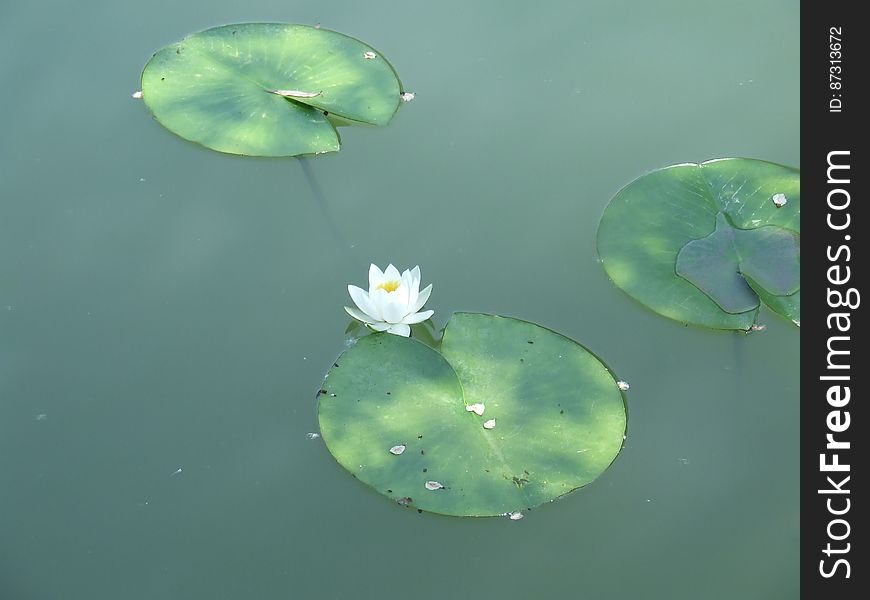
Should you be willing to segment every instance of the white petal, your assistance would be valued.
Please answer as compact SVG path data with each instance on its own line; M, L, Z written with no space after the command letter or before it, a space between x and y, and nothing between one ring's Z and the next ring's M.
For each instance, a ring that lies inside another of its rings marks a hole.
M369 300L372 310L371 316L375 317L377 321L387 321L384 315L385 306L389 303L389 293L385 290L381 288L376 288L368 294Z
M398 304L402 307L402 314L404 315L408 313L409 289L403 282L399 287L392 292L389 292L390 300L392 302Z
M388 330L391 326L391 324L382 322L378 322L376 323L367 324L367 326L376 331L380 332Z
M408 306L408 313L415 312L420 309L413 310L419 296L420 274L419 267L415 267L410 273L409 295Z
M428 300L432 290L433 286L431 284L420 292L414 304L410 306L409 312L414 313L418 312L425 304Z
M428 310L408 315L403 318L401 322L410 325L419 323L424 321L430 318L434 314L434 310Z
M382 320L376 305L372 302L369 294L357 286L349 285L348 287L348 291L353 301L361 311L370 317L372 321L378 321Z
M393 334L398 335L405 337L410 337L410 326L405 324L393 324L389 326L388 332Z
M389 323L401 323L406 314L407 310L406 305L403 304L400 297L390 297L381 307L383 320ZM395 292L388 295L394 296Z
M393 264L389 264L384 273L384 279L388 281L401 281L401 275L398 270Z
M371 263L369 271L369 289L370 291L374 289L384 281L384 275L380 268Z
M373 319L361 311L355 308L348 307L344 307L347 313L353 318L364 323L371 324L376 322Z
M473 412L479 416L483 416L485 409L485 405L482 403L475 403L470 405L466 405L465 409L469 412Z
M280 96L294 98L313 98L319 96L323 92L311 92L298 90L280 89L267 89L266 91Z
M417 298L412 295L413 278L410 271L408 269L402 273L402 281L400 287L395 292L396 294L400 292L404 302L406 315L407 314L413 301Z

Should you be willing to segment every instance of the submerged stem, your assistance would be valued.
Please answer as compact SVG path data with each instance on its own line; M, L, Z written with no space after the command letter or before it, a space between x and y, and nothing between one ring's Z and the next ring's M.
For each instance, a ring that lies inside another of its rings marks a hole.
M351 262L355 264L356 262L349 251L349 245L337 226L328 206L326 199L310 165L308 157L300 156L297 159L316 203L326 223L338 245L343 255Z

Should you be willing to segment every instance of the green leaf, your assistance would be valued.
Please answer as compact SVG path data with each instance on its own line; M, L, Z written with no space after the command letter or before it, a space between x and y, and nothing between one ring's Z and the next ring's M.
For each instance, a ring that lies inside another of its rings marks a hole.
M456 313L444 332L441 353L415 340L386 334L367 335L342 354L327 376L319 404L320 431L327 446L337 461L357 478L398 502L431 512L460 516L493 516L518 511L550 501L594 480L610 465L622 447L626 425L625 401L612 374L595 356L576 342L535 324L509 318L470 313ZM482 402L486 409L481 417L465 407ZM439 482L445 489L427 490L426 482ZM399 456L389 452L396 445L406 446ZM485 421L495 419L494 429L483 428Z
M382 126L390 121L400 102L401 84L393 68L380 53L360 41L336 32L307 26L276 23L249 23L221 26L196 33L157 52L146 65L142 75L142 91L145 104L161 124L183 138L225 153L259 156L288 156L339 150L339 136L326 114L348 121Z
M795 325L800 326L800 290L790 295L779 296L773 295L763 288L757 285L748 275L746 278L748 283L758 295L763 303L776 313L792 321Z
M748 330L755 322L760 301L786 318L799 322L800 175L797 169L751 159L722 159L699 164L676 165L646 174L620 190L607 207L598 229L598 250L604 267L612 281L627 293L656 312L682 322L719 329Z
M754 289L762 288L767 296L788 296L798 291L800 283L800 272L798 259L799 239L796 234L772 225L751 230L741 230L733 227L724 213L718 214L715 231L707 237L687 243L678 253L676 264L676 273L690 281L709 296L726 312L739 313L754 309L758 306L759 300ZM753 282L753 287L746 281L750 278Z

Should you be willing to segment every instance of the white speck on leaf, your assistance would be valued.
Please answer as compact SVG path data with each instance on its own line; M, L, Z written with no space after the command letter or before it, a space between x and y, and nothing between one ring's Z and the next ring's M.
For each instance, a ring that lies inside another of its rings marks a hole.
M781 193L773 194L772 200L776 207L779 208L787 204L787 199L785 195Z
M371 51L368 51L363 54L364 59L371 60L377 58L377 54Z
M316 439L320 437L320 434L315 432L310 432L306 434L306 435L308 439L312 440Z
M404 102L410 102L415 99L416 94L412 92L402 92L400 95L401 100Z
M137 91L131 94L132 98L137 99L141 99L143 98L143 94L142 91Z
M475 403L470 405L466 405L465 409L469 412L473 412L479 416L483 416L485 409L485 405L482 403Z
M434 491L444 489L444 486L440 482L434 481L428 481L423 485L427 490Z
M269 89L265 90L270 93L284 97L297 98L313 98L321 95L322 91L314 92L310 92L295 90Z
M618 381L617 384L618 388L622 391L627 391L631 388L630 387L629 383L625 381Z
M509 520L516 521L522 519L524 516L523 512L517 511L508 513Z
M766 330L767 326L762 324L754 324L750 327L750 331L754 332Z
M484 422L483 427L488 430L494 429L496 426L496 419L491 419Z
M406 447L405 445L401 444L393 446L389 450L389 452L394 455L400 455L405 451Z

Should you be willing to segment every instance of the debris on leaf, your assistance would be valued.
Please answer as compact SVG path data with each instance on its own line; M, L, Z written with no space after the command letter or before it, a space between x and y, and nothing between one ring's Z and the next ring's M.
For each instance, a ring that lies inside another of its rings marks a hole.
M780 208L787 203L787 199L785 195L781 193L773 194L772 200L776 207Z
M323 92L309 92L294 90L268 89L266 91L270 93L284 97L297 98L311 98L319 96Z
M320 433L310 432L305 435L309 438L307 439L316 439L320 437Z
M496 424L496 419L492 419L485 421L483 425L484 428L490 430L495 428Z
M413 499L410 497L403 497L396 500L397 503L402 506L406 506L413 502Z
M401 100L404 102L410 102L415 99L416 94L412 92L402 92L400 95Z
M401 444L393 446L389 450L389 452L394 455L400 455L405 451L406 447L405 445Z
M368 51L363 54L364 59L370 60L374 59L377 57L376 53L375 53L371 51Z
M434 491L444 489L444 486L440 482L434 481L427 481L424 485L427 490Z
M766 330L767 326L762 324L754 324L750 327L750 331L754 332Z
M482 403L475 403L470 405L466 405L465 409L469 412L473 412L479 416L482 416L485 410L485 405Z
M143 98L143 94L141 90L133 93L131 94L132 98L137 99L141 99Z
M506 515L510 518L509 519L514 521L522 519L524 516L523 512L518 511L514 511L516 512L511 512Z
M627 391L631 388L630 387L629 383L625 381L618 381L617 384L618 388L622 391Z

